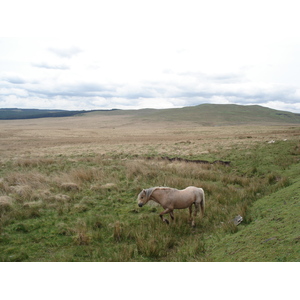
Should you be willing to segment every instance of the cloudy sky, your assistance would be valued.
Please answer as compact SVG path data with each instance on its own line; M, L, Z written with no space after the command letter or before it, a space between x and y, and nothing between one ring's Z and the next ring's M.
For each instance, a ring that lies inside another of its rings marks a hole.
M298 1L238 0L180 1L150 0L65 1L5 0L1 2L0 23L0 108L36 108L82 110L119 108L124 109L153 107L158 108L169 108L211 103L257 104L272 108L300 113L300 23Z

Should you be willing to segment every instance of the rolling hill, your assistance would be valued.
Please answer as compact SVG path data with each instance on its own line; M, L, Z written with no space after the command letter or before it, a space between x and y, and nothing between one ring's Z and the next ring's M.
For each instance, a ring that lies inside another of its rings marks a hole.
M77 111L55 110L21 109L0 109L0 120L25 119L52 117L64 117L78 115L90 116L91 114L99 116L127 116L140 121L171 121L169 122L183 121L194 122L206 126L238 125L247 124L282 124L287 123L300 124L300 114L293 113L284 111L280 111L256 105L247 106L231 104L202 104L197 106L169 109L151 109L129 110L117 110L119 109L105 110Z
M131 116L134 120L155 121L168 121L172 122L181 121L193 122L205 126L239 125L246 124L290 124L300 124L300 114L297 114L289 112L276 110L256 105L248 106L229 104L202 104L197 106L179 108L169 109L151 109L129 110L99 111L92 113L100 115Z

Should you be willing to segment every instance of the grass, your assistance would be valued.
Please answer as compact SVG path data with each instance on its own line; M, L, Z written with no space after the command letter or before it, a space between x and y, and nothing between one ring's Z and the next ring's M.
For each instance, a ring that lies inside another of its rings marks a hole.
M77 148L78 154L70 152L54 154L14 156L1 161L0 186L0 235L0 261L223 261L227 260L260 261L299 261L297 249L298 244L299 214L296 209L298 205L296 171L299 166L300 145L293 127L291 139L284 141L278 141L273 144L255 141L244 143L219 144L201 154L195 148L195 140L189 143L160 143L149 145L134 142L136 152L124 146L117 151L108 151L104 154L90 151L86 152ZM197 218L195 227L190 226L187 210L175 211L175 222L168 226L160 221L158 215L162 208L151 203L141 209L137 206L136 199L138 193L144 188L161 185L182 188L191 185L202 187L205 191L207 202L206 213L203 219ZM231 160L230 166L176 162L169 162L159 159L167 153L173 153L175 148L180 157L189 159L220 160ZM238 227L234 226L231 221L238 213L244 217L244 222ZM288 205L282 201L283 194L295 199ZM258 243L249 246L249 238L255 238ZM276 235L270 230L270 224L275 224ZM272 213L264 213L269 209L273 209ZM268 247L268 254L262 251ZM148 160L148 155L154 159ZM256 255L250 255L255 250Z
M217 242L213 248L212 256L214 260L219 261L299 261L300 257L300 223L300 198L299 194L300 188L300 179L298 169L294 168L294 182L289 186L256 201L250 209L247 217L252 219L252 222L246 226L241 226L236 234L226 236L221 242Z
M202 104L197 106L179 108L169 109L151 109L131 110L125 111L121 110L92 112L92 114L97 114L103 116L111 115L112 116L130 116L131 118L138 119L149 122L149 120L156 121L164 120L170 122L184 122L188 121L207 126L224 125L249 124L264 124L268 123L272 124L279 123L292 123L299 124L300 120L299 115L290 112L280 111L256 105L247 106L230 104Z
M264 124L268 123L272 124L285 123L292 124L290 123L300 124L300 115L289 112L271 109L257 105L246 106L230 104L202 104L197 106L169 109L151 109L129 110L120 110L104 111L88 112L87 115L92 114L104 116L130 116L134 120L138 119L148 123L149 121L159 121L163 120L169 122L192 122L206 126L225 125L248 124Z

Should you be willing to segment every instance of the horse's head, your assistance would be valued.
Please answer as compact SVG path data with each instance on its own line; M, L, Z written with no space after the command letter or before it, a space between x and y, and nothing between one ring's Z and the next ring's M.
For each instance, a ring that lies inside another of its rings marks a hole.
M137 202L138 200L138 206L141 207L146 204L148 200L147 199L146 194L146 190L142 190L139 194L138 197Z
M139 208L140 207L141 207L147 203L150 199L151 195L153 191L152 187L151 189L143 189L139 194L137 200Z

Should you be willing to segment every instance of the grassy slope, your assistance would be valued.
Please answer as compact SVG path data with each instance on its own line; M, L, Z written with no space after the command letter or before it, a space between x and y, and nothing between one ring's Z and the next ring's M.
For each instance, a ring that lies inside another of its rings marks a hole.
M211 258L216 261L300 261L300 185L299 164L294 166L291 175L294 179L292 185L278 191L255 202L251 210L248 218L252 219L252 222L246 226L240 225L238 232L232 235L228 235L214 246Z
M197 106L171 109L151 109L129 110L111 110L87 111L86 115L95 114L102 116L113 116L124 115L133 117L135 119L158 121L169 121L171 122L186 121L194 122L199 124L211 126L212 125L225 125L248 124L275 123L300 123L300 115L289 112L275 110L256 105L248 106L229 104L224 105L216 104L202 104ZM85 111L69 111L26 109L0 109L0 119L19 119L53 117L60 117L71 116L83 113Z
M93 114L106 115L127 115L136 119L140 119L146 121L152 120L153 121L168 121L172 122L185 121L194 122L199 124L211 126L212 125L225 125L248 124L277 123L300 123L300 115L295 114L288 112L274 110L256 105L250 106L246 106L230 104L226 105L214 104L203 104L198 106L170 109L159 109L123 110L109 111L92 112Z

